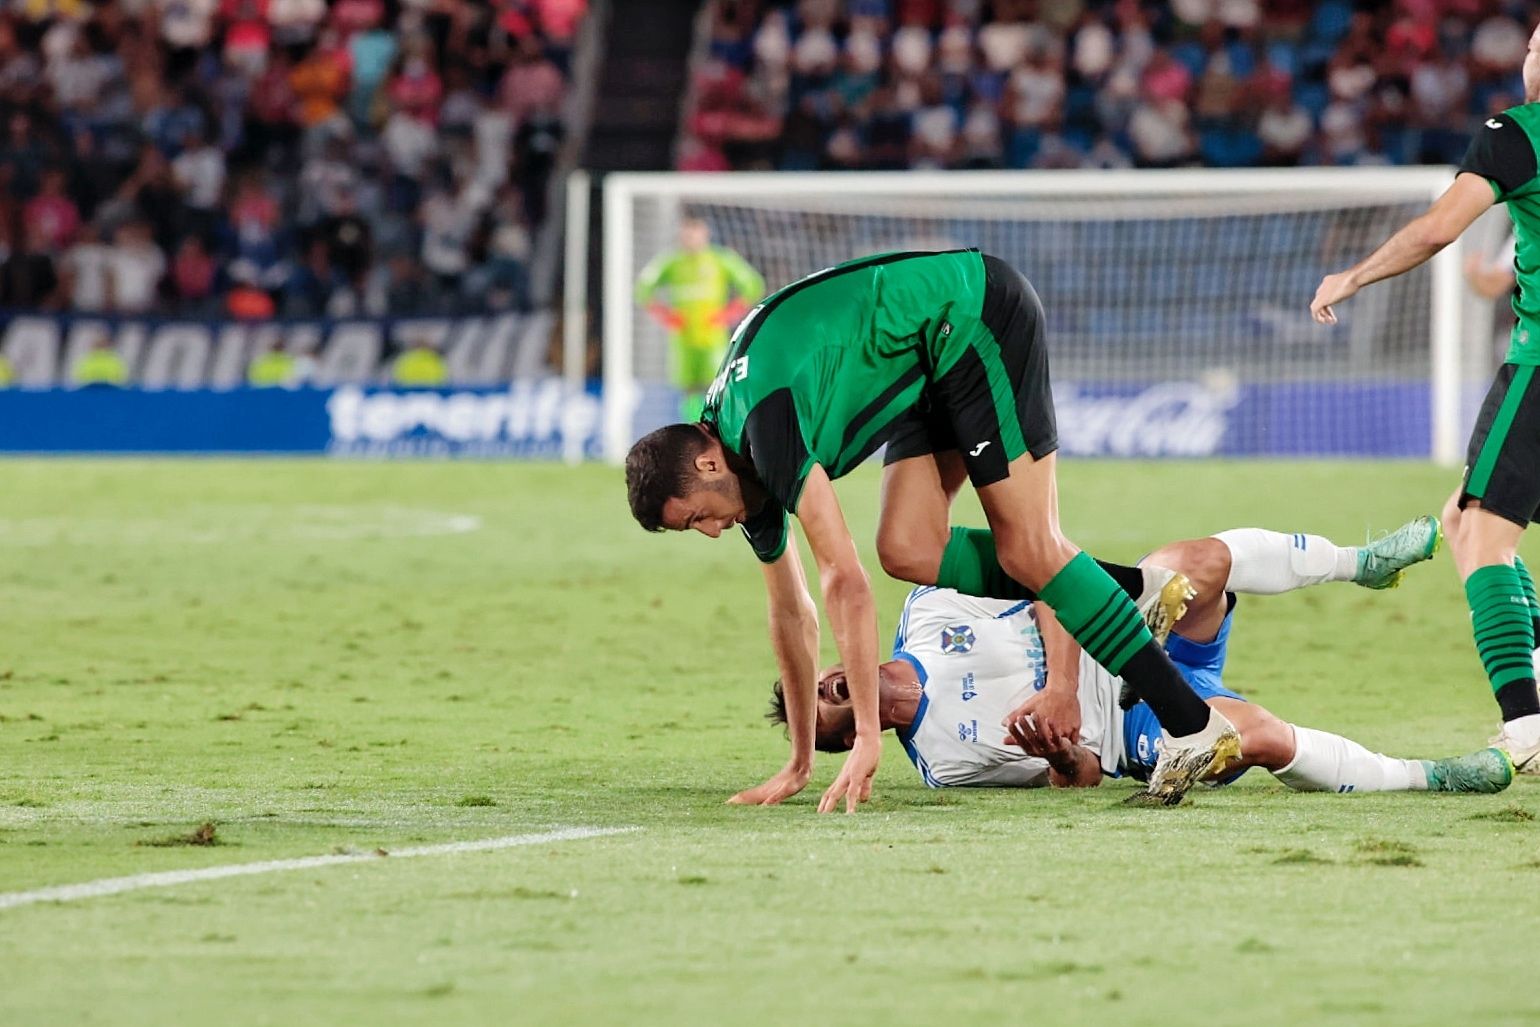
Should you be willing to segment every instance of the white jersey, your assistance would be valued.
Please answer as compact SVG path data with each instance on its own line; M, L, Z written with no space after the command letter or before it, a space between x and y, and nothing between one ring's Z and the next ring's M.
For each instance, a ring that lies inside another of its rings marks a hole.
M1025 755L1019 747L1006 745L1002 719L1046 683L1043 641L1030 603L970 597L951 590L926 586L914 590L906 601L895 642L895 655L912 663L919 673L924 693L913 724L899 735L910 757L930 787L967 786L1035 787L1048 785L1048 762ZM1082 719L1080 744L1099 755L1105 773L1116 773L1123 756L1122 712L1116 704L1120 682L1082 652L1079 691Z

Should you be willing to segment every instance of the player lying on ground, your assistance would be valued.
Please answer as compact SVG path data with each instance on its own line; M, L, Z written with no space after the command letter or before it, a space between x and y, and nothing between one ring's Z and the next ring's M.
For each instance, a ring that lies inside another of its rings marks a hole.
M1521 768L1540 764L1540 707L1533 656L1540 627L1540 608L1533 581L1516 551L1524 528L1540 516L1540 385L1535 380L1540 358L1540 160L1540 30L1531 35L1522 70L1526 102L1485 120L1476 132L1453 183L1432 206L1354 268L1324 277L1310 307L1319 323L1336 324L1335 307L1369 284L1412 270L1457 239L1493 202L1506 202L1513 222L1517 286L1511 305L1517 318L1509 351L1484 402L1469 443L1464 480L1442 512L1456 566L1465 586L1477 647L1505 723L1496 742L1507 750Z
M1147 704L1119 707L1120 681L1083 657L1065 673L1055 673L1052 640L1045 653L1042 612L1035 604L971 598L945 589L918 588L906 600L895 645L896 658L880 667L880 709L884 729L896 730L925 781L932 786L1096 786L1104 775L1146 777L1155 761L1160 729ZM1242 735L1244 757L1239 769L1262 766L1292 789L1343 793L1408 790L1497 792L1512 782L1512 764L1497 748L1444 760L1407 760L1381 755L1338 735L1290 724L1223 686L1222 678L1236 592L1274 594L1335 580L1382 588L1397 581L1403 567L1429 557L1437 543L1437 522L1430 517L1414 521L1380 542L1360 549L1338 547L1323 537L1241 529L1165 546L1144 561L1189 576L1198 594L1166 643L1172 658L1201 696L1225 713ZM844 674L836 667L819 681L818 746L840 752L850 747L854 729ZM778 682L771 719L785 719Z
M816 560L828 615L847 675L856 730L851 755L818 807L825 812L845 797L847 812L868 796L880 753L876 613L871 589L831 484L887 442L877 545L883 568L902 580L1010 600L1042 596L1072 638L1109 671L1121 674L1158 713L1170 736L1147 791L1161 801L1177 801L1197 777L1239 758L1239 738L1231 726L1191 690L1149 631L1130 597L1142 591L1142 576L1130 568L1121 584L1065 537L1058 525L1054 456L1057 446L1041 303L1028 281L1001 260L965 251L879 254L826 269L773 293L742 321L708 395L703 423L666 426L637 441L626 461L628 496L633 514L645 529L697 530L712 537L740 524L761 562L770 601L770 633L786 694L792 756L781 772L733 801L773 804L803 789L812 771L819 619L789 534L788 514L796 514ZM949 508L965 478L972 481L992 531L949 527Z

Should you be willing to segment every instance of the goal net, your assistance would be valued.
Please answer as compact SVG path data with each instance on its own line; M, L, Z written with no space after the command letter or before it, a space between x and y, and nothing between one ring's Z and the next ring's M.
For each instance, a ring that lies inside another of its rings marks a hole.
M1314 325L1307 308L1321 276L1359 260L1427 205L1451 180L1449 168L1243 171L830 174L619 174L604 180L604 353L605 457L619 461L636 436L677 418L678 398L668 386L666 333L634 304L634 283L646 261L672 247L682 218L699 217L709 225L714 242L737 251L762 273L771 289L843 260L878 251L975 247L1011 262L1033 282L1045 306L1062 451L1072 456L1169 457L1415 457L1458 463L1466 430L1494 361L1490 320L1462 286L1458 245L1411 273L1370 288L1339 308L1337 327Z

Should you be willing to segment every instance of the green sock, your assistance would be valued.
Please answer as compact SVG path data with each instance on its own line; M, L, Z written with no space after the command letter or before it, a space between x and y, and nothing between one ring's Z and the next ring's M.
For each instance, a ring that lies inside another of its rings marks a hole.
M953 527L939 567L936 584L968 595L1006 599L1029 599L1035 597L1034 593L1006 574L999 564L992 532L986 529Z
M1535 705L1532 655L1535 645L1535 626L1520 575L1514 566L1498 564L1478 568L1466 579L1465 590L1472 617L1475 642L1494 693L1503 709L1505 721L1527 714L1508 709L1519 695L1528 692L1526 707Z
M1531 617L1536 626L1537 642L1540 642L1540 600L1537 596L1535 584L1521 558L1515 557L1514 564L1514 569L1518 575L1523 592L1530 609Z
M1043 587L1040 596L1054 611L1060 622L1094 660L1113 674L1119 674L1132 656L1152 641L1152 636L1129 596L1088 554L1080 552Z

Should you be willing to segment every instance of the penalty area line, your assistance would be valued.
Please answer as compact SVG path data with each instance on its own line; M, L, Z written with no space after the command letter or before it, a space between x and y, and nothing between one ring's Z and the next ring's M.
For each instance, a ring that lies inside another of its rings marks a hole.
M536 833L399 848L382 855L379 851L334 854L233 864L194 869L146 873L0 894L0 910L41 903L60 903L101 897L139 890L230 878L368 862L385 862L412 858L492 851L524 846L618 835L640 831L640 827L567 827Z

